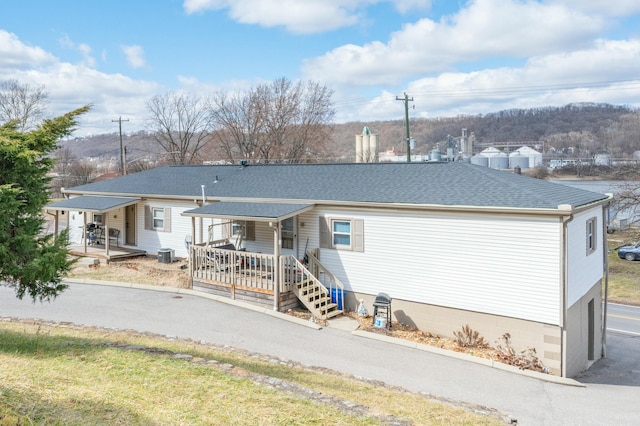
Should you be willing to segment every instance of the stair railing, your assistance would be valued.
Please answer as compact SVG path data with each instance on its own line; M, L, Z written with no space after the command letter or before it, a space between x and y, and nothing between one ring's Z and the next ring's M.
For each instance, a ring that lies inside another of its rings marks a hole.
M330 296L333 303L337 303L340 311L344 310L344 284L327 268L320 262L317 256L317 251L309 250L307 252L308 264L308 268L311 273L321 284L327 291Z

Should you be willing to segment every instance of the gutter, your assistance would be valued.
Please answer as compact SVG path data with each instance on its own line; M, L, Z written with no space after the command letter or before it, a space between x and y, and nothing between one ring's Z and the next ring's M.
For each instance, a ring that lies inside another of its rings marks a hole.
M241 202L264 203L301 204L314 204L318 207L330 206L342 208L346 210L364 208L385 211L393 210L402 211L438 211L501 214L525 214L551 216L565 216L566 212L556 208L528 208L516 207L482 206L400 203L371 202L353 201L300 199L233 197L218 197L207 200L211 202ZM155 194L110 193L100 192L73 192L62 191L66 194L94 196L137 197L148 200L152 199L171 200L188 200L197 202L202 198L202 194L182 195ZM580 206L572 206L571 210L576 213L607 201L602 199Z

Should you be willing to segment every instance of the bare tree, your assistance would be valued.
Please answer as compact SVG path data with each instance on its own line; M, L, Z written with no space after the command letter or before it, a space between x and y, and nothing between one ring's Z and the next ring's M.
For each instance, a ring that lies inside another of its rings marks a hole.
M20 84L16 79L11 79L0 83L0 123L12 121L16 123L16 129L21 132L33 129L38 122L44 118L48 96L44 86L32 87L28 84Z
M264 117L261 111L261 106L257 94L252 91L246 94L228 95L224 92L220 92L213 96L209 105L210 110L218 128L213 135L221 155L231 161L238 159L253 160L257 153L263 126Z
M57 150L54 154L56 161L52 171L54 176L50 185L50 190L53 197L62 197L62 188L67 188L85 184L92 182L97 177L97 169L96 165L86 160L80 160L68 147L64 147Z
M205 102L200 97L187 94L169 93L161 96L155 96L146 103L151 115L150 121L154 131L154 138L167 154L172 164L191 164L199 152L206 144L210 136L212 120Z
M269 84L260 85L244 93L231 96L221 92L214 97L210 107L218 128L215 135L221 153L231 162L239 158L265 162L293 162L310 161L319 156L324 149L324 142L329 139L332 132L331 122L334 115L331 99L333 91L315 82L292 82L284 77Z
M629 182L622 185L620 191L614 195L613 204L613 210L616 212L624 212L630 220L629 225L636 225L640 220L640 185L636 182Z

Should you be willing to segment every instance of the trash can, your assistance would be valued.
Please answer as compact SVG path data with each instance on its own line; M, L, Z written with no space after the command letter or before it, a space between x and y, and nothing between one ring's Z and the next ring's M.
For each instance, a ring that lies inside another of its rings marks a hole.
M332 288L330 289L331 295L331 303L337 303L338 307L338 311L343 309L342 304L343 306L343 298L342 296L343 290L338 288Z
M158 262L161 263L167 263L167 264L172 262L172 249L166 248L162 248L158 250Z

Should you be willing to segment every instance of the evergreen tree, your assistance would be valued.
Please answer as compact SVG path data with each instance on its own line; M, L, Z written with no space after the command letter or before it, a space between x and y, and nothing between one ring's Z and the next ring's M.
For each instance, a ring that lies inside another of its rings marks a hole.
M54 119L45 121L34 130L26 132L20 132L15 121L0 126L0 205L2 209L0 216L0 281L15 289L18 298L23 298L27 294L35 301L51 300L60 294L67 286L62 282L62 278L70 269L73 262L67 259L68 234L64 231L57 236L44 235L45 220L43 216L43 208L49 201L48 185L51 179L46 175L52 168L54 160L48 157L56 148L60 138L70 134L77 123L77 118L90 109L89 105Z

